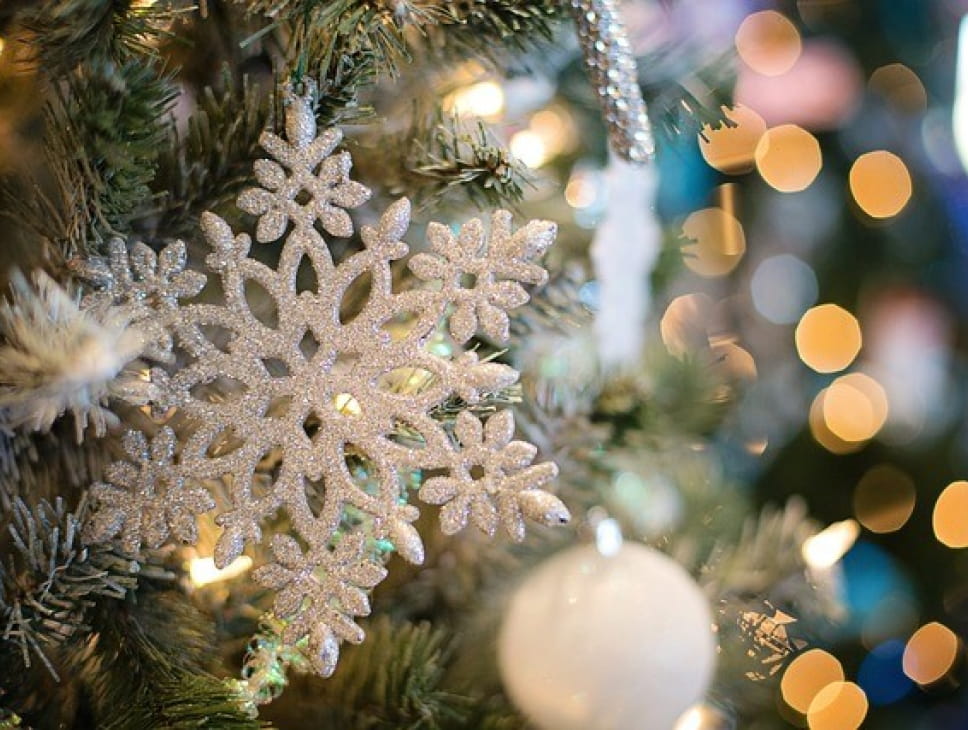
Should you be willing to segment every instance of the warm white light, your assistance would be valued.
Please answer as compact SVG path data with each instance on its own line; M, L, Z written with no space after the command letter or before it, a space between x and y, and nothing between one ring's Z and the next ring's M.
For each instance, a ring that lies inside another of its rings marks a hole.
M197 588L212 583L231 579L242 574L252 567L252 559L243 555L233 561L223 569L216 568L213 557L198 557L191 560L189 566L189 573L191 581Z
M622 547L623 539L619 523L615 519L607 518L600 521L595 527L595 539L596 547L599 553L607 557L616 555Z
M339 393L334 396L334 405L337 410L344 415L358 416L362 411L359 403L351 393Z
M504 108L505 100L503 89L499 84L493 81L483 81L462 88L453 93L445 100L444 107L447 111L452 111L461 116L476 116L484 118L494 118L500 115Z
M955 145L964 168L968 171L968 14L961 19L958 43L955 96L953 107L953 118L952 122Z
M543 137L531 129L525 129L514 134L510 141L510 150L515 157L530 168L538 168L548 160L549 152L547 145Z
M850 550L860 533L860 525L855 520L850 519L831 524L824 530L805 541L802 547L802 554L805 561L811 568L828 568L834 565Z
M673 730L702 730L703 714L700 707L696 706L686 711L678 720Z

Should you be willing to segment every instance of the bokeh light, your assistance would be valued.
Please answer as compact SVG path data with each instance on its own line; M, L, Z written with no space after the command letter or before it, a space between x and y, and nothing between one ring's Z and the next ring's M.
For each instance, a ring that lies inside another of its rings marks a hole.
M702 156L710 166L721 172L729 174L740 174L750 172L755 168L755 150L767 127L763 118L750 108L742 105L738 105L728 110L727 116L736 126L724 125L717 129L707 126L702 129L699 145Z
M481 81L461 88L445 97L443 104L444 110L463 116L474 116L492 120L500 116L504 109L505 103L504 92L500 84L494 81Z
M199 587L213 583L228 580L244 573L252 567L253 561L249 556L241 555L223 568L219 569L215 566L214 557L196 557L191 559L188 566L190 580L194 586Z
M842 682L845 677L842 665L834 656L821 649L811 649L797 656L788 666L781 680L780 688L783 699L789 707L802 714L807 714L813 701L824 688L833 683Z
M905 65L898 63L892 63L877 68L870 77L869 88L880 95L900 110L911 113L923 112L927 107L927 93L923 84L917 74Z
M861 103L864 78L851 51L829 38L804 41L801 56L788 72L775 76L769 76L755 72L746 65L740 65L733 99L737 102L755 109L766 121L769 126L784 124L796 124L811 130L837 129L849 119Z
M854 513L861 524L870 531L881 534L897 531L905 525L913 513L916 500L916 491L914 482L909 476L893 465L882 464L872 468L864 474L854 491L853 498Z
M704 349L709 346L708 325L714 305L712 301L707 295L699 293L678 296L669 303L660 321L660 335L668 351L674 356L678 357Z
M731 214L720 207L710 207L692 213L684 222L682 228L683 237L692 241L682 247L685 265L699 275L706 277L722 276L732 271L740 261L746 250L746 239L742 224Z
M798 321L805 311L817 301L818 285L813 269L799 258L789 254L782 254L764 259L757 267L751 280L751 292L755 308L767 320L776 324L792 324Z
M808 422L811 433L814 439L829 452L839 455L855 452L862 448L863 443L845 441L834 434L827 426L824 414L824 405L827 389L823 389L816 396L809 410Z
M860 727L866 717L869 707L866 695L861 687L851 682L835 682L828 685L819 691L811 703L807 713L807 722L810 730L855 730Z
M861 156L854 162L849 175L851 193L858 206L871 218L882 219L893 217L902 211L911 198L913 190L911 176L903 160L889 152L881 150L868 153Z
M863 661L858 671L858 682L872 705L885 705L893 703L903 698L913 689L913 684L903 671L903 655L906 643L898 639L891 639L875 647Z
M923 626L910 637L905 648L903 656L903 671L912 680L922 686L930 686L945 678L953 669L961 651L961 642L957 635L943 624L933 622Z
M735 380L751 381L757 378L757 369L753 355L730 339L725 339L721 341L711 337L711 347L715 361L719 363L719 369L728 379Z
M823 304L807 311L800 320L795 330L795 343L800 358L809 367L820 373L830 373L842 370L849 366L857 356L862 346L862 335L860 326L857 320L851 313L835 304Z
M768 10L752 13L742 22L735 36L735 44L740 58L752 69L758 73L769 76L781 75L791 69L800 56L802 48L801 38L796 26L786 17L777 11Z
M842 559L845 554L851 549L859 536L860 530L858 523L853 520L845 520L831 524L820 532L804 541L801 550L805 563L812 568L821 569L830 568Z
M961 548L968 547L968 481L955 481L947 486L938 498L934 508L932 521L935 536L943 544L952 548Z
M816 178L822 168L822 156L820 146L817 140L811 133L796 125L787 124L770 129L760 138L755 151L756 168L761 176L770 186L779 191L790 193L806 189Z
M538 133L531 129L525 129L515 133L510 139L509 146L512 155L528 167L535 169L541 167L550 158L550 151L544 138Z
M852 373L836 379L827 389L823 405L823 416L828 429L838 438L846 442L862 442L872 439L883 426L886 421L889 409L885 391L873 378L862 373Z

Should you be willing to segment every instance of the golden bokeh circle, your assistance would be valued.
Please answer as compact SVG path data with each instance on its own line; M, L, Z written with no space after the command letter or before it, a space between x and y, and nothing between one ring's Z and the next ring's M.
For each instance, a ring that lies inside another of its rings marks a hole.
M854 513L861 524L871 532L882 534L897 531L905 525L912 515L916 501L916 490L914 482L907 474L891 464L882 464L872 468L865 473L854 490L853 499Z
M849 175L849 182L852 195L859 208L870 217L876 219L884 219L894 217L904 209L912 197L913 189L912 179L907 167L901 158L887 151L881 150L868 153L857 158L851 168Z
M741 174L751 172L755 167L755 153L757 145L767 129L766 123L762 117L750 108L743 105L737 105L727 111L727 116L736 126L723 125L717 129L707 126L703 128L699 144L702 156L711 167L726 174Z
M823 407L823 416L828 429L837 437L846 442L861 442L871 440L880 430L886 421L888 414L888 403L886 393L882 386L869 376L862 373L852 373L836 379L827 389Z
M726 275L736 267L746 251L746 242L744 230L740 222L731 214L719 207L710 207L692 213L682 225L682 236L692 241L682 246L684 261L688 268L703 277L714 277Z
M961 548L968 547L968 481L955 481L947 486L938 498L933 511L932 523L935 536L943 544L952 548Z
M841 455L857 452L864 444L860 442L848 442L841 439L832 432L828 427L825 420L824 412L825 398L828 390L824 388L816 396L811 406L808 417L808 422L813 438L828 451L834 454Z
M951 672L961 652L961 642L957 635L943 624L933 622L923 626L910 637L903 653L902 666L904 673L915 682L923 686L931 685L941 680Z
M834 682L821 689L811 703L807 713L807 723L810 730L856 730L860 727L867 715L869 705L865 692L857 684L850 682Z
M917 74L907 66L899 63L892 63L877 68L872 74L869 81L869 87L898 108L904 111L914 113L923 112L927 107L928 101L926 89Z
M819 143L810 132L794 124L786 124L769 129L759 140L754 154L757 170L766 183L778 191L790 193L804 190L815 180L821 169L823 160Z
M849 366L856 357L862 347L862 335L860 326L857 320L851 313L835 304L824 304L809 309L801 318L795 330L795 342L798 353L802 361L817 372L830 373L842 370Z
M811 704L822 689L831 683L842 682L845 677L842 665L834 656L821 649L811 649L797 656L786 669L780 683L781 695L788 706L802 714L807 714Z
M773 10L766 10L752 13L743 20L735 36L735 43L739 57L753 70L763 75L772 76L781 75L789 71L800 57L802 50L802 42L800 34L795 25L785 16Z

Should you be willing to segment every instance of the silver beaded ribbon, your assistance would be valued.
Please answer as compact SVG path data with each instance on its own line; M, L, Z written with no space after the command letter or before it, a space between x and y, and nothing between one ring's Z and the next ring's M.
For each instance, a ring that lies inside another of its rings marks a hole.
M631 162L646 162L654 153L654 140L645 104L638 83L636 63L615 0L567 0L575 20L587 70L600 102L607 127L611 146L618 155Z

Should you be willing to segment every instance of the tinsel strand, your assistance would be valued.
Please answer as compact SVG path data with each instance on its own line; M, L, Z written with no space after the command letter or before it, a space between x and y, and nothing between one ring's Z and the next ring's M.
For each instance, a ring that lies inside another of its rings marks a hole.
M615 0L567 0L576 23L579 39L582 47L585 65L601 106L611 146L618 155L629 161L639 163L648 161L654 153L655 146L651 126L639 84L636 64Z

